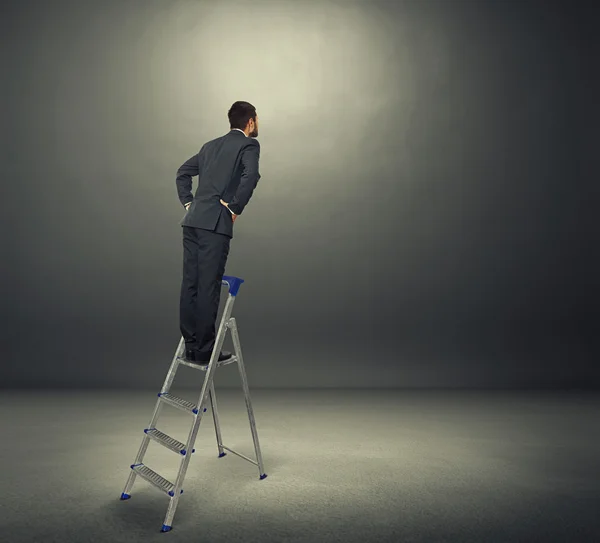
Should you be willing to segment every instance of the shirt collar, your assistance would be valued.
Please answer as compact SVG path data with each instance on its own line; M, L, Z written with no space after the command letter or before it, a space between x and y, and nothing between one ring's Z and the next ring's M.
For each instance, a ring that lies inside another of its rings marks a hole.
M243 130L242 130L238 128L234 128L231 130L237 130L243 133L245 137L248 137Z

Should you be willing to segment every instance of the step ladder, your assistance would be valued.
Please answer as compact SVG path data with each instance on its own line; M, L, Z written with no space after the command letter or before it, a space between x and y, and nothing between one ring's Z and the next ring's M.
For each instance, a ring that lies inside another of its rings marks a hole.
M185 344L182 336L158 398L150 423L144 431L142 442L121 496L121 500L126 500L131 497L130 493L137 476L147 481L170 497L169 504L161 532L171 531L174 516L183 490L183 482L190 462L203 414L207 409L206 405L209 399L215 428L219 459L224 457L228 451L258 466L260 480L266 478L262 458L243 360L236 322L231 316L234 303L243 279L230 276L223 276L222 285L228 286L229 290L215 342L215 346L210 361L205 364L191 362L185 359ZM256 461L223 445L219 423L214 384L214 373L217 367L234 363L238 365L255 449ZM170 482L144 464L143 460L151 439L181 456L181 463L175 482ZM169 393L180 364L206 372L198 403L194 404ZM160 431L156 426L162 407L166 404L192 415L193 421L186 443L182 443ZM228 329L230 330L235 350L230 359L220 362L218 358Z

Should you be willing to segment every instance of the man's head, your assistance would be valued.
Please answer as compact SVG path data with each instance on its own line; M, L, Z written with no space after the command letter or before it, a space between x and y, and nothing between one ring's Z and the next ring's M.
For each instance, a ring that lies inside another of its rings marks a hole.
M229 120L231 129L237 128L243 130L247 136L255 138L258 137L258 117L254 106L247 102L241 101L236 101L231 107L228 113Z

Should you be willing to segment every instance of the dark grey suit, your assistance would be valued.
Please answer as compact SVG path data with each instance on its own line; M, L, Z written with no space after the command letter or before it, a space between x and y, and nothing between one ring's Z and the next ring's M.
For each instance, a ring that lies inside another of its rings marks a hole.
M199 152L183 164L178 170L176 183L179 199L182 204L192 203L180 225L205 229L233 237L233 223L230 212L220 202L220 198L229 203L229 208L237 215L241 215L260 179L259 166L260 143L255 139L246 137L244 133L237 130L231 130L228 134L206 143ZM192 176L200 176L195 196L192 196Z
M229 251L230 241L233 236L233 222L231 212L220 203L221 199L229 203L229 208L237 215L241 215L249 201L260 178L259 167L260 146L258 141L237 130L232 130L227 134L206 143L197 154L190 158L178 169L176 181L178 196L182 205L191 204L180 224L183 228L183 274L180 301L180 329L186 344L186 350L197 350L202 357L208 359L215 343L215 324L220 298L221 284ZM198 176L198 185L195 195L192 195L192 176Z

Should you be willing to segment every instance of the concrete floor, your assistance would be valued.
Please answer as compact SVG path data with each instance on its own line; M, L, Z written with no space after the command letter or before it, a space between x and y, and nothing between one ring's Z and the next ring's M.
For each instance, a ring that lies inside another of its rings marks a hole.
M160 533L169 498L138 477L128 501L118 500L156 400L156 391L1 391L0 398L2 491L0 497L0 539L14 543L157 541L232 542L512 542L600 542L600 394L575 392L389 390L385 391L311 390L251 390L267 478L260 481L257 467L231 454L219 460L210 410L204 418L171 532ZM217 383L217 398L225 445L253 457L253 448L241 390L220 390ZM179 456L152 442L144 462L171 481L175 479ZM158 428L184 442L192 418L166 405ZM172 391L194 402L200 389Z

